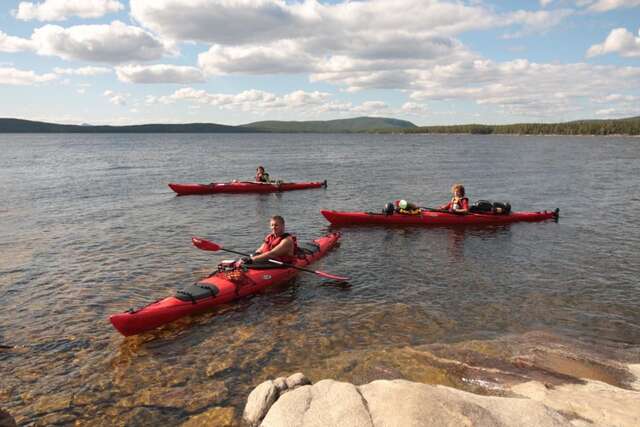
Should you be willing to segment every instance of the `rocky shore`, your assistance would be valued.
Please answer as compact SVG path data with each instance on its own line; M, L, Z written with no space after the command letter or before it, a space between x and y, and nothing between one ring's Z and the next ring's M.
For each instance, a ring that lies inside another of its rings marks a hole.
M615 341L605 344L567 338L543 332L531 332L492 340L477 340L416 346L371 348L355 351L337 353L332 357L302 361L293 359L278 366L266 363L251 376L243 377L239 386L224 380L219 374L236 366L241 373L258 366L255 361L244 361L244 365L234 365L234 359L203 359L204 354L193 349L189 354L194 361L207 360L203 371L181 367L167 371L159 370L153 382L142 385L142 374L153 375L148 366L143 372L115 369L112 380L102 383L92 382L73 393L55 393L37 398L29 408L34 415L27 417L14 406L3 406L12 399L27 399L25 392L16 396L15 389L0 383L0 427L19 425L116 425L137 426L156 425L193 427L200 426L386 426L460 425L491 426L514 425L557 426L639 426L640 420L640 345ZM129 395L120 398L113 389L120 377L128 379ZM188 380L203 373L207 379L195 385ZM234 335L229 338L236 346L247 346ZM99 402L106 402L103 413L97 410ZM19 378L26 381L31 378L18 371ZM161 383L168 376L172 383Z
M468 425L483 426L640 426L640 363L625 363L625 359L637 360L637 348L606 349L600 352L589 349L577 342L568 342L548 334L532 333L516 339L489 341L474 341L452 345L431 345L383 352L385 361L372 354L336 370L343 377L348 369L355 381L376 373L389 379L378 379L358 386L351 382L323 379L313 383L302 373L263 382L250 393L243 414L244 422L252 426L277 427L284 426L452 426ZM424 383L414 381L422 376Z

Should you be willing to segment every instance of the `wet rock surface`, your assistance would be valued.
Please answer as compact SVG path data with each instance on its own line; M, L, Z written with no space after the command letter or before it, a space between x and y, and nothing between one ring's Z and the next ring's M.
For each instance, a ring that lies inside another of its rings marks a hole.
M534 381L513 387L514 397L484 396L438 385L421 384L402 380L378 380L362 386L331 380L323 380L313 385L306 385L284 395L273 404L260 425L264 427L361 426L414 425L458 426L463 425L486 426L574 426L578 425L623 426L631 427L640 425L640 392L621 389L601 382L589 381L583 384L569 384L556 388Z
M243 413L243 420L251 426L257 426L266 414L269 409L278 398L287 392L292 391L301 386L310 384L309 379L301 373L295 373L286 378L282 377L277 378L273 381L265 381L253 390L249 395Z
M594 349L587 344L541 332L490 341L471 341L449 345L439 344L385 350L363 354L350 354L326 360L326 364L333 366L341 380L323 380L280 395L265 415L262 425L271 427L286 426L375 425L521 425L560 426L565 425L640 426L640 365L632 362L638 360L639 348L634 346ZM371 380L377 376L396 378L383 380ZM315 379L318 371L311 369L310 377Z

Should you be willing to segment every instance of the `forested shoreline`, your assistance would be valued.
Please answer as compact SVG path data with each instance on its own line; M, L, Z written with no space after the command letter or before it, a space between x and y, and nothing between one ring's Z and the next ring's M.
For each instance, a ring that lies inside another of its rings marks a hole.
M558 123L527 123L503 125L491 125L473 124L442 126L425 126L402 130L406 133L460 134L507 134L532 135L640 135L640 117L612 120L589 120Z

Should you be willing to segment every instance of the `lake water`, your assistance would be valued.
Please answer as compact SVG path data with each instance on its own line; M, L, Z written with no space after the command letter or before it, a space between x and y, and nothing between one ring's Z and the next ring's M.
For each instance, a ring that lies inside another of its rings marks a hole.
M85 422L108 425L115 419L126 419L129 425L151 420L173 425L212 407L233 407L238 417L250 389L262 380L322 366L324 377L332 377L332 369L323 362L342 353L439 342L449 343L543 330L599 345L640 346L640 225L640 140L636 138L383 135L13 135L0 136L0 344L16 348L0 350L0 402L20 423ZM287 219L287 229L306 241L330 230L319 209L378 211L389 201L403 198L426 207L447 202L452 183L464 182L469 198L509 201L515 210L560 209L560 221L477 228L342 228L342 243L314 268L352 277L347 285L336 285L304 273L291 283L137 337L123 338L110 326L107 315L152 302L207 275L225 255L195 250L189 239L196 234L241 251L253 251L268 231L268 217L278 213ZM176 197L166 185L170 182L208 182L251 178L260 163L273 177L291 181L328 180L328 188L266 195L221 195Z

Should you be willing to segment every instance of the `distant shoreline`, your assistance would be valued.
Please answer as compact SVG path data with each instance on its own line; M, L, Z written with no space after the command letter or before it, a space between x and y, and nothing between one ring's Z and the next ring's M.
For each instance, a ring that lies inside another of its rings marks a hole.
M69 125L10 118L0 118L0 133L21 134L55 134L196 134L229 133L245 134L249 133L316 134L406 134L429 135L500 135L535 136L640 136L640 116L630 118L607 120L587 120L558 123L523 123L504 125L487 125L477 124L434 126L417 126L410 122L391 118L365 117L324 121L270 121L256 122L235 126L209 123L161 124L148 124L119 126L103 125Z

